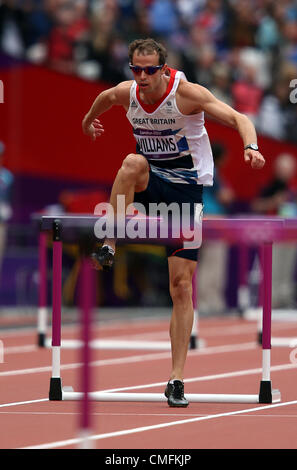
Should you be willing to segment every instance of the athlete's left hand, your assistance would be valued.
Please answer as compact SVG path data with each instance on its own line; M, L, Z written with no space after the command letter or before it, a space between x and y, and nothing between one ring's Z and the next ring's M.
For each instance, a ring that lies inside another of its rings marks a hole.
M258 151L257 151L250 149L246 149L244 153L244 159L246 163L250 162L252 168L255 169L262 169L265 164L265 160L262 154Z

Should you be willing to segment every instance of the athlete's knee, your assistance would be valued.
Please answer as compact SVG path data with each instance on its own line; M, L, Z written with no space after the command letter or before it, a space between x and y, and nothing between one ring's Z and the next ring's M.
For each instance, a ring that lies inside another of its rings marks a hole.
M130 179L136 180L149 170L149 168L146 160L143 156L136 154L130 154L126 156L126 157L123 161L122 165L120 170L124 177Z
M177 275L170 281L170 285L169 288L171 297L173 302L184 302L190 300L192 297L192 283L189 277L185 277L181 275Z

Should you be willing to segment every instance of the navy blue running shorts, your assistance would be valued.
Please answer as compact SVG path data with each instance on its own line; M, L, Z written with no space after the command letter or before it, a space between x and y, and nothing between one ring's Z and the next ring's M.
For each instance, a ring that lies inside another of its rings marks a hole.
M198 203L202 208L203 200L203 185L176 183L169 182L163 179L150 170L150 175L148 185L144 191L135 193L134 202L141 203L145 208L145 213L148 217L151 215L149 211L149 204L153 203L157 204L164 203L168 205L172 203L178 203L180 215L182 214L182 210L188 209L190 211L187 220L194 220L195 209ZM167 256L175 256L195 261L197 261L198 252L198 248L184 248L182 241L177 241L176 245L171 243L166 246ZM182 207L183 202L187 204Z

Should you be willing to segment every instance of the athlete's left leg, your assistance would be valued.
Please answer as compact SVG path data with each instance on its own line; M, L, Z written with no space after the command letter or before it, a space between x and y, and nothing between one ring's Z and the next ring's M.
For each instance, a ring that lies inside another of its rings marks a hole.
M179 380L183 381L184 370L193 322L194 312L192 298L192 279L198 262L176 256L171 256L168 258L169 274L169 283L170 293L173 305L172 315L170 325L170 331L172 358L172 368L170 378L172 380Z

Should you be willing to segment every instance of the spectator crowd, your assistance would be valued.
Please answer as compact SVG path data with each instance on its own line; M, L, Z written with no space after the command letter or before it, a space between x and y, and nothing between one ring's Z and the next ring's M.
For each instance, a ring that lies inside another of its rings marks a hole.
M183 70L189 80L207 87L218 97L238 110L250 116L260 133L278 139L296 143L297 106L292 97L294 93L294 81L297 77L297 0L292 0L0 0L0 47L2 54L48 66L64 73L71 73L91 80L103 80L112 84L131 78L128 62L127 49L129 42L137 38L151 36L165 44L169 52L168 63L173 67Z

